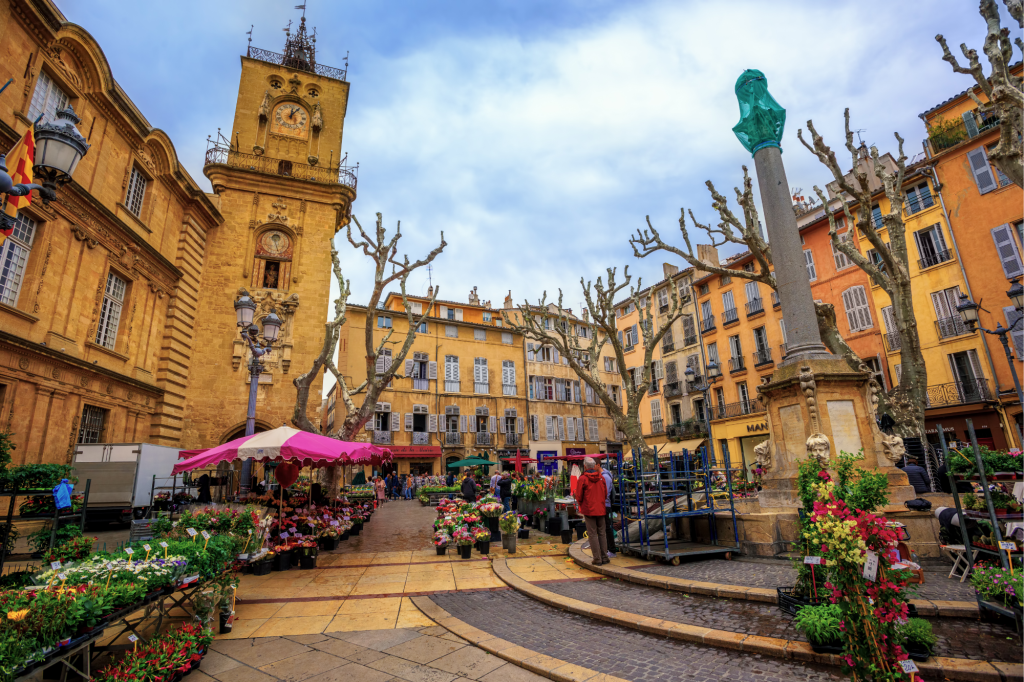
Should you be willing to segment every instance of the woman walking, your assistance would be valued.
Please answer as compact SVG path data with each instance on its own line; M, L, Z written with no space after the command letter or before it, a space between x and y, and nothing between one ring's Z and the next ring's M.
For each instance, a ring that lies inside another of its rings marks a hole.
M376 495L378 507L384 504L386 500L386 490L384 481L379 476L374 479L374 488Z

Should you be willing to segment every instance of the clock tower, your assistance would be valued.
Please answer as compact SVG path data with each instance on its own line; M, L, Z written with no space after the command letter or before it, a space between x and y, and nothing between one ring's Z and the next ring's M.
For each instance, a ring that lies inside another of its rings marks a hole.
M190 318L197 339L186 396L182 448L211 447L244 434L249 391L248 350L237 329L233 303L246 292L257 302L256 324L273 311L284 321L278 340L265 360L266 369L259 379L256 414L257 431L290 423L297 394L292 379L308 370L322 343L331 283L330 240L348 224L356 194L357 167L347 167L341 151L349 90L346 69L323 65L316 61L316 33L308 33L304 15L296 32L288 31L282 54L251 47L241 59L241 76L231 135L209 145L204 172L214 188L211 198L224 217L223 223L209 232L204 251L193 256L204 263L197 310L176 311ZM310 420L317 424L320 403L310 400ZM319 396L322 376L310 391Z

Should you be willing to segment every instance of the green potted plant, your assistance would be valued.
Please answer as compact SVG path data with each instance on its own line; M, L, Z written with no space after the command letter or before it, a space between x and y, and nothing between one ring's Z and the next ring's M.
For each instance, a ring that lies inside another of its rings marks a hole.
M516 512L510 511L502 514L499 518L499 525L502 535L502 540L503 548L509 553L513 555L516 551L517 535L519 527L519 518Z
M816 653L841 653L843 649L841 638L842 608L837 604L824 604L815 606L803 606L798 610L794 620L795 625L807 638Z
M467 528L463 526L456 530L453 537L459 549L461 559L471 559L472 547L474 541L473 536Z
M910 618L902 630L902 634L906 637L905 646L908 654L912 660L920 662L926 661L932 654L938 638L933 634L931 623L921 618Z

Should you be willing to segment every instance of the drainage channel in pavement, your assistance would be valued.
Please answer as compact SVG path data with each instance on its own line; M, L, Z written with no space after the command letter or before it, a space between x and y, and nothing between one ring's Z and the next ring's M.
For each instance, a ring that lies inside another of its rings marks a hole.
M599 672L637 682L660 682L685 679L692 682L728 680L818 681L844 679L826 667L668 639L579 616L544 605L516 592L504 591L434 595L430 599L453 616L481 630L530 650Z

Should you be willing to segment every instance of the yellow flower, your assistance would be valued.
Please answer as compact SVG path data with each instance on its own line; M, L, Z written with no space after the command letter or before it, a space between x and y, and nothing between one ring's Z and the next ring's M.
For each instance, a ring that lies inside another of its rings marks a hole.
M7 614L8 619L12 621L21 621L25 619L30 612L30 609L23 609L18 611L12 611Z

